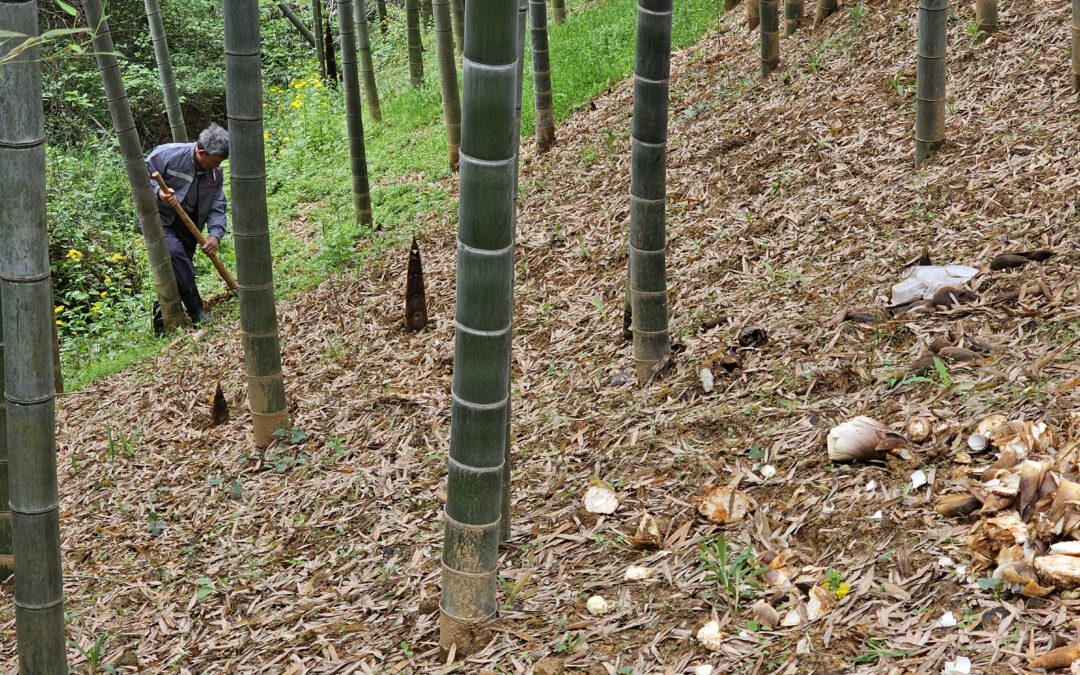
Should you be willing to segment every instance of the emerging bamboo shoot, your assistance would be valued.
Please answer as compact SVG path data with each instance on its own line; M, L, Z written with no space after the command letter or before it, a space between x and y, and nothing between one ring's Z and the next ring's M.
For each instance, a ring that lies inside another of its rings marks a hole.
M425 288L421 256L415 235L411 244L407 272L405 314L406 332L417 332L423 329L428 323Z

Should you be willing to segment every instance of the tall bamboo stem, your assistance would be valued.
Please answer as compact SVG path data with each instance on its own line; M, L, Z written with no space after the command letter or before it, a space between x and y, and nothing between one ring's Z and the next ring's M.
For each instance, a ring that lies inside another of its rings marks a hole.
M760 74L764 79L779 66L779 33L778 0L759 0L760 42Z
M51 330L54 323L45 203L45 145L39 46L34 46L0 69L0 182L4 196L0 219L0 294L3 298L0 320L5 343L3 368L7 447L9 451L8 486L15 574L14 596L19 673L38 675L67 675L55 435L55 401ZM0 2L0 27L30 37L38 34L38 16L36 0L4 0ZM14 48L19 40L8 38L0 48L0 60Z
M233 213L240 321L248 386L248 398L253 420L253 436L256 447L267 447L273 440L275 431L288 426L289 420L284 389L274 292L272 258L267 216L262 107L263 93L261 77L259 20L259 0L224 0L224 43L226 59L226 99L232 150L230 154L230 183L234 207Z
M553 20L554 24L558 25L565 21L566 15L565 0L552 0Z
M638 0L632 134L629 265L634 357L639 384L646 384L670 352L668 329L666 268L665 263L666 236L665 213L666 189L666 153L672 10L672 0Z
M352 18L354 13L352 0L338 0L339 29L341 44L341 56L343 79L343 91L346 107L346 117L350 151L350 164L352 179L352 192L356 222L369 227L372 223L372 211L364 136L359 82L356 59L356 45Z
M502 0L467 0L463 68L463 130L460 158L460 183L454 380L452 398L448 495L444 518L443 577L440 605L440 643L446 649L456 644L459 655L479 647L484 642L483 624L496 613L496 578L502 508L502 488L509 375L512 305L515 145L513 117L517 67L515 4Z
M324 23L322 17L322 0L311 0L312 14L313 17L312 22L316 29L314 33L316 54L319 65L321 76L327 77L326 56L326 47L323 29Z
M108 23L104 17L101 0L84 0L84 10L88 24L95 33L93 45L113 124L119 143L148 254L149 261L166 331L186 325L186 317L180 301L170 257L165 242L155 197L151 189L140 142L125 89Z
M424 27L429 28L433 27L433 13L432 0L421 0L421 10L423 23Z
M804 4L803 0L785 0L784 8L785 16L785 35L792 35L801 27L804 16Z
M976 26L978 31L977 36L981 39L987 35L996 31L998 27L998 15L997 0L976 0Z
M836 11L836 0L817 0L815 10L814 23L813 27L816 29L818 27L830 16Z
M0 285L0 582L7 580L13 571L12 543L11 538L11 519L8 484L9 471L6 414L6 400L3 394L5 386L3 323L2 285Z
M278 5L283 14L293 25L305 40L314 48L316 47L316 37L312 30L307 27L286 2L279 2ZM315 26L316 30L321 30L319 26Z
M758 0L748 0L746 4L746 15L747 27L750 32L758 28L760 21L760 8Z
M357 48L360 64L360 72L370 117L376 122L381 121L381 111L372 58L367 13L363 0L354 1Z
M462 54L464 46L464 0L451 0L454 36L457 53Z
M410 82L413 88L421 86L423 81L423 59L422 55L423 49L420 32L419 0L405 0L407 35L407 44L409 60Z
M529 0L529 12L531 29L532 67L534 87L535 129L538 153L545 153L555 144L555 133L551 79L549 45L547 27L547 15L546 0Z
M948 0L920 0L917 57L916 92L915 153L915 167L920 167L945 141L947 17Z
M386 4L386 0L376 0L377 15L379 21L380 31L383 35L388 31L388 21L389 21L387 8Z
M461 128L461 110L457 79L457 70L452 32L450 0L433 0L437 59L439 69L441 93L447 137L447 147L450 165L454 171L458 169Z
M1071 64L1073 91L1080 94L1080 0L1072 0L1071 51Z
M161 17L158 0L144 0L145 11L147 16L162 90L173 142L188 142L188 137L180 103L175 77L173 72L168 44Z

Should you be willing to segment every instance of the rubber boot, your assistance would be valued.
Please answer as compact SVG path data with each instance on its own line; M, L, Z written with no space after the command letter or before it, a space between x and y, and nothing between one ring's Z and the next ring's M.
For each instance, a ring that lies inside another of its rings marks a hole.
M159 303L156 299L152 305L152 324L154 335L159 336L164 335L164 325L162 313Z
M192 324L197 325L202 324L209 321L210 317L205 311L203 307L203 303L196 285L192 285L178 288L180 297L186 309Z

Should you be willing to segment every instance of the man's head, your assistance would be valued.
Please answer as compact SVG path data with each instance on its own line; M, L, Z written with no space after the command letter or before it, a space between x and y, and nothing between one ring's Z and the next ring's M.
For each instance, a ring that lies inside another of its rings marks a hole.
M229 138L227 130L213 123L199 134L196 144L195 160L199 167L205 170L216 169L229 156Z

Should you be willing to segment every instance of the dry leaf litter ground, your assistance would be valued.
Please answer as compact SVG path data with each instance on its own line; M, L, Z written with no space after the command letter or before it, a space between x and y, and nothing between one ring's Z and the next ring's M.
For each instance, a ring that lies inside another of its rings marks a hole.
M953 431L882 464L835 465L827 460L823 441L831 425L863 413L899 430L916 413L969 429L987 412L1047 421L1069 444L1077 440L1068 414L1076 408L1078 299L1075 201L1080 187L1078 102L1068 91L1068 5L1040 2L1001 6L1001 32L982 45L971 42L967 7L950 25L948 144L921 174L912 170L915 5L871 2L860 22L844 8L822 27L782 41L780 71L759 83L756 37L745 32L741 5L704 41L674 58L669 171L672 333L684 347L658 382L646 390L616 384L633 367L621 331L626 244L631 84L625 81L561 126L559 146L543 158L524 148L514 358L514 535L502 558L501 611L488 648L448 668L437 651L437 600L452 358L454 222L444 219L422 240L432 327L415 336L401 330L407 244L364 272L339 276L280 306L285 373L297 442L259 454L251 449L236 325L221 325L203 342L182 338L161 356L59 400L59 456L69 636L84 647L106 635L105 656L120 672L235 673L344 673L529 672L542 657L561 657L570 673L685 673L709 663L720 673L935 672L965 655L978 673L1021 672L1029 657L1071 640L1077 602L1056 594L1039 601L980 586L970 570L969 523L941 519L933 502L988 461L958 464ZM701 551L719 549L722 535L732 553L779 551L802 580L834 590L822 617L775 630L747 630L753 599L770 600L782 614L806 612L806 585L791 594L718 582ZM860 323L837 320L848 307L884 308L890 287L927 244L935 261L980 265L977 303ZM981 358L914 375L908 368L934 336L975 337L996 345ZM745 519L724 527L697 515L697 500L706 484L738 486L754 500ZM741 351L743 365L704 394L698 377L703 362L729 349L744 326L762 327L770 341ZM990 274L985 263L1001 250L1042 248L1058 252L1048 262ZM597 517L581 507L591 479L607 480L621 499L616 513ZM626 543L645 512L660 525L661 550L636 551ZM0 660L14 667L10 586L2 589ZM233 422L210 428L208 400L219 380L233 405ZM712 618L723 636L714 652L691 637ZM609 614L590 616L585 600L599 593L613 606ZM631 564L652 570L645 580L623 580ZM929 482L912 490L910 475L919 468ZM995 296L1019 288L1021 297L994 303ZM946 611L959 623L940 626Z

